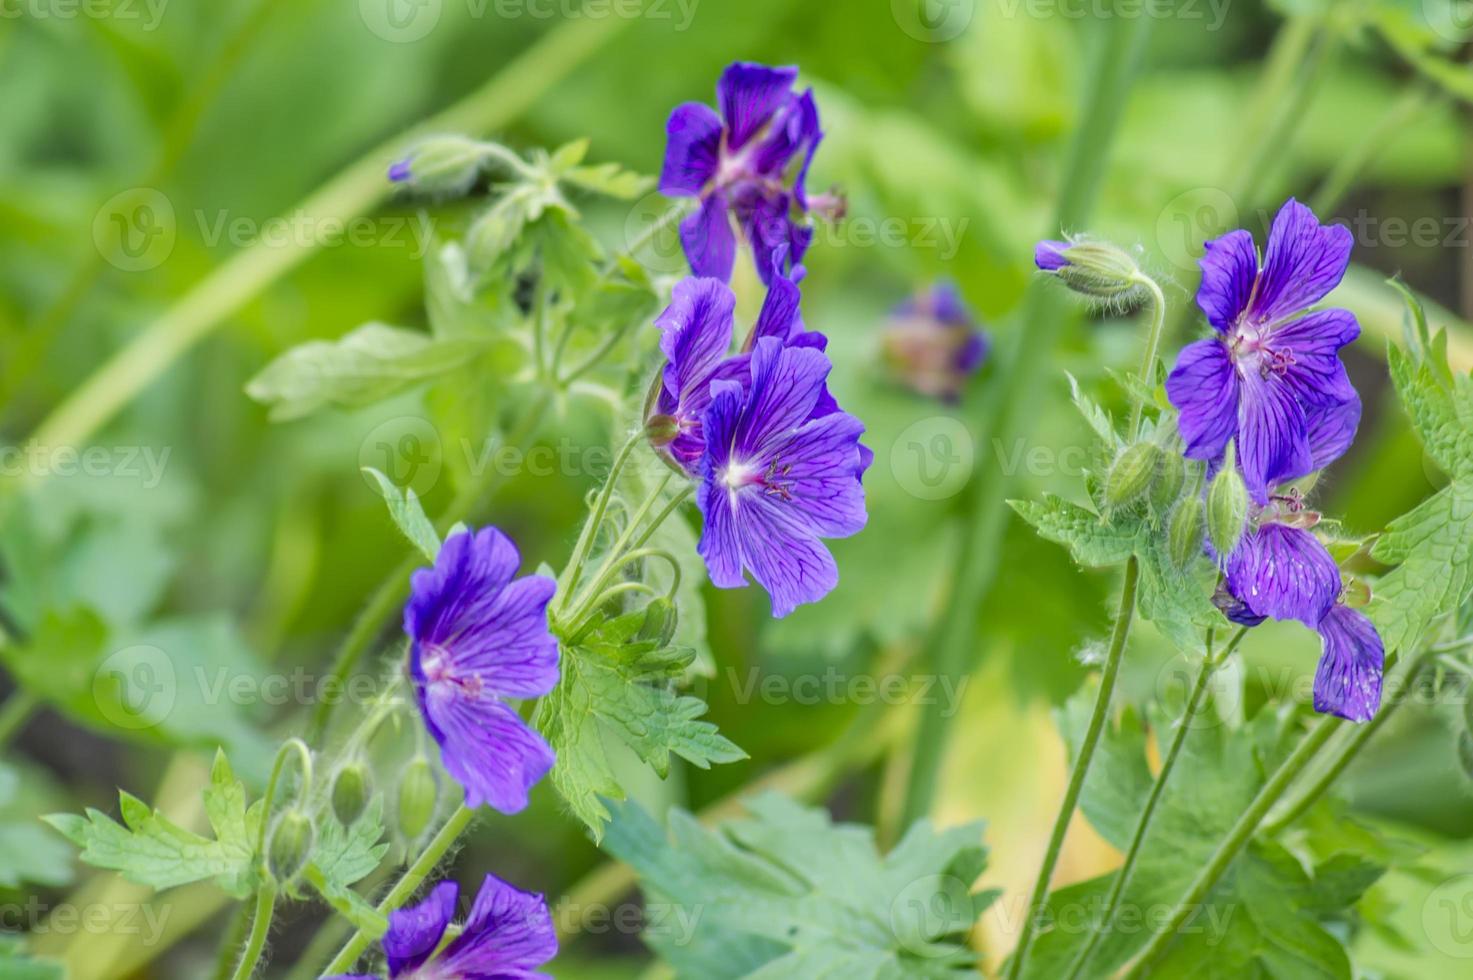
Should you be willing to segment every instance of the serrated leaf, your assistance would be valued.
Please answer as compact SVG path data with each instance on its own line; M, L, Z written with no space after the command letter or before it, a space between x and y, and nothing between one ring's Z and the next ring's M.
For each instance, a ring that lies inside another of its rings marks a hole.
M1080 564L1091 567L1104 567L1120 564L1135 553L1141 533L1137 523L1113 524L1098 514L1046 492L1042 501L1009 501L1010 506L1044 538L1067 547Z
M314 861L304 869L303 876L333 909L341 915L355 928L361 931L375 941L387 933L388 923L387 917L355 891L331 879Z
M1107 452L1112 455L1119 446L1120 438L1108 413L1086 394L1082 390L1076 378L1071 374L1066 372L1071 392L1071 398L1076 408L1098 437L1106 443Z
M421 332L373 322L360 326L336 341L310 341L281 354L246 384L246 394L269 407L273 422L303 417L328 406L351 408L372 404L412 384L434 378L466 363L483 348L476 340L462 336L440 339Z
M625 169L613 162L597 165L573 168L563 175L564 180L583 189L620 199L629 200L638 197L650 188L654 182L652 178Z
M796 980L833 975L899 980L974 977L977 964L964 938L995 895L970 891L987 863L980 822L937 833L925 819L914 825L889 855L881 856L869 827L833 823L824 810L808 808L770 792L745 804L752 815L708 831L682 810L671 811L668 832L634 804L621 805L603 846L635 869L653 910L645 939L680 975L715 980L790 978ZM720 909L721 915L695 916L682 935L662 925L690 910Z
M576 816L587 825L597 840L610 816L601 798L621 799L625 796L605 751L605 739L614 738L628 747L662 777L668 774L672 754L702 768L746 758L745 754L717 731L715 724L702 720L707 705L696 697L678 695L674 686L694 658L693 651L667 647L654 640L641 640L637 635L646 618L643 609L609 620L585 637L561 646L561 678L556 689L539 701L533 723L558 753L551 780Z
M375 796L361 815L350 827L344 827L329 808L324 808L316 820L318 835L309 864L320 871L326 883L346 889L369 875L378 867L390 845L385 841L381 842L384 833L382 796Z
M372 467L363 467L363 471L373 478L386 502L391 517L401 532L432 563L440 551L441 541L432 523L425 513L416 493L412 487L401 488L382 472Z
M85 818L67 814L46 817L47 822L82 849L80 859L95 867L117 871L135 883L162 890L210 878L226 893L241 900L251 895L257 884L256 848L262 817L260 802L247 809L244 785L236 779L224 754L218 752L211 773L211 782L204 792L205 810L215 836L211 840L180 827L130 794L120 793L121 824L96 809L89 809Z

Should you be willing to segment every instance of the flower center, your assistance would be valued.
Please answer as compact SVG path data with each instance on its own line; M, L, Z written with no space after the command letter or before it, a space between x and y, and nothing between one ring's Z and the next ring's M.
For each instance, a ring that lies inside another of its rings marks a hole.
M734 459L718 476L720 483L727 488L729 497L734 501L738 492L749 486L758 486L763 493L786 500L791 500L790 482L782 482L781 478L786 477L792 468L775 460L763 471L761 467L740 461Z
M485 684L479 675L459 676L454 671L449 653L444 647L434 644L426 644L421 654L420 666L427 686L434 685L451 688L461 695L471 700L478 699L482 693Z
M1256 367L1261 377L1267 379L1273 376L1284 377L1297 362L1291 349L1270 347L1268 333L1240 325L1230 342L1229 347L1234 360L1246 366Z

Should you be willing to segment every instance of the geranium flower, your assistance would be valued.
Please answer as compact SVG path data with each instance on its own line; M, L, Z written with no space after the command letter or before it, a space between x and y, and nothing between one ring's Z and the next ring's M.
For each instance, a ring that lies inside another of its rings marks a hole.
M954 284L942 281L896 307L885 330L883 344L885 359L894 377L920 394L950 402L957 400L968 378L980 368L986 357L988 342Z
M555 753L502 699L531 699L548 693L559 680L557 643L548 630L546 608L556 589L553 579L536 575L513 579L521 561L515 545L494 526L475 531L456 534L445 541L432 568L417 570L411 578L411 597L404 612L404 630L411 637L410 669L420 710L429 731L440 745L444 768L465 788L465 804L471 808L484 804L510 814L526 807L530 788L552 768Z
M420 904L393 912L389 919L389 928L382 941L390 980L548 980L548 975L536 970L555 956L558 948L551 917L543 896L523 892L492 875L487 875L461 932L436 955L456 910L459 888L455 881L440 882ZM332 980L380 980L371 974L340 975Z

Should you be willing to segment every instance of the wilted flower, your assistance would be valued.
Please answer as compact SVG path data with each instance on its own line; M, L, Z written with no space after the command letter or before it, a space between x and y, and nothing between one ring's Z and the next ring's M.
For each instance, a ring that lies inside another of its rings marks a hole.
M547 694L558 682L558 646L548 629L546 608L556 589L553 579L535 574L513 580L521 560L515 545L494 526L474 533L463 532L446 539L432 568L416 571L411 580L411 597L404 614L404 629L411 639L410 670L425 725L440 745L444 767L464 787L466 806L487 804L502 812L516 812L527 806L529 789L552 768L555 753L501 698L528 699Z
M468 918L457 936L435 955L455 914L459 890L456 881L439 883L420 904L390 913L389 928L382 941L390 980L474 980L493 977L504 980L546 980L546 975L536 970L557 955L557 943L551 917L543 896L523 892L492 875L486 876ZM342 975L332 980L379 980L371 975Z
M703 103L683 103L672 112L667 124L668 146L658 189L668 196L698 196L701 208L680 224L681 240L694 275L728 281L734 267L738 228L751 248L759 276L766 282L772 273L774 255L783 248L789 262L799 263L813 236L803 219L810 206L805 187L806 174L822 134L811 89L800 94L792 89L798 69L738 61L724 71L717 85L719 113Z
M885 361L896 378L921 394L951 402L957 399L968 378L980 368L987 355L988 342L953 283L943 282L923 291L895 308L885 329L883 343Z

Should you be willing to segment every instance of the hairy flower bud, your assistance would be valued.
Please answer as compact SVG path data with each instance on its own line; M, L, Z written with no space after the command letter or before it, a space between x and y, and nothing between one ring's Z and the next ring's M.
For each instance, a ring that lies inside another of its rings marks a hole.
M1145 276L1132 254L1111 243L1083 238L1074 238L1067 241L1044 241L1035 248L1035 262L1040 270L1056 277L1073 291L1105 306L1122 309L1132 308L1149 297Z
M677 613L674 605L668 598L660 597L650 602L645 609L646 616L637 638L646 641L652 640L657 641L661 647L668 646L672 642L677 622Z
M330 798L334 814L345 827L354 823L364 812L371 796L371 777L367 767L360 761L355 759L346 764L335 774L331 787Z
M442 135L428 138L389 168L388 177L393 183L408 187L417 192L435 195L458 196L469 190L488 158L486 145L476 140L460 135Z
M270 834L267 847L267 868L273 879L280 884L289 883L297 876L310 859L315 840L315 832L311 819L296 807L285 811L279 816Z
M1180 496L1186 479L1186 467L1184 459L1176 453L1162 451L1159 457L1155 476L1150 489L1150 504L1157 514L1166 513Z
M1105 498L1110 507L1121 507L1132 503L1144 495L1151 485L1163 452L1152 443L1146 442L1129 446L1120 453L1108 472L1105 484Z
M1205 525L1205 507L1199 496L1193 494L1182 500L1172 514L1168 528L1168 548L1170 557L1176 568L1185 568L1196 556L1201 555Z
M651 416L646 423L646 432L652 445L659 447L665 446L676 439L680 432L679 421L671 415L661 413Z
M398 788L398 823L400 832L406 840L413 841L423 834L433 818L437 803L438 787L433 768L427 759L417 756L405 769Z
M1219 554L1225 557L1235 550L1245 531L1248 512L1248 497L1246 485L1235 464L1234 454L1230 446L1226 462L1213 481L1209 489L1207 505L1207 523L1209 538Z

